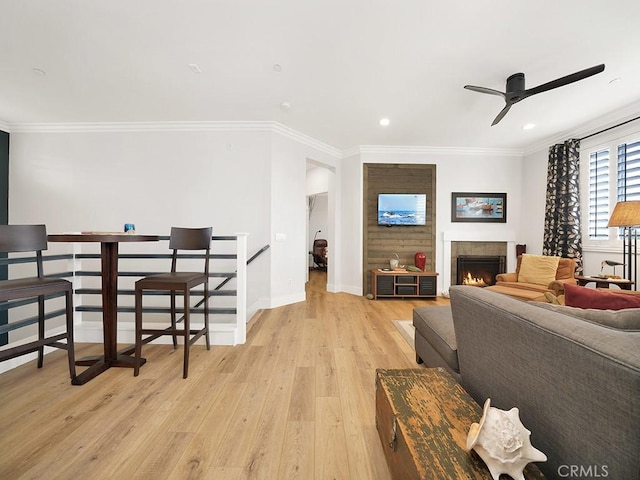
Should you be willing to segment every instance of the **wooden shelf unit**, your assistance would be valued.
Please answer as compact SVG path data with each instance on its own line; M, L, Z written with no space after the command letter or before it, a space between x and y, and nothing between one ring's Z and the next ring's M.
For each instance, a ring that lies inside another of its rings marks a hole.
M383 271L379 269L371 269L371 286L374 299L383 298L400 298L404 297L423 298L435 298L437 295L437 279L438 273L430 271L422 272L400 271Z

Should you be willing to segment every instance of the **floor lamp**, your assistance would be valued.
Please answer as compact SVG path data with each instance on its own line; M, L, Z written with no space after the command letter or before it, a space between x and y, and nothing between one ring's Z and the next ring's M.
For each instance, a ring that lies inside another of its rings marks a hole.
M623 248L624 278L632 280L637 290L637 233L636 228L640 226L640 201L625 201L617 203L612 213L608 223L608 227L621 227L624 229L623 238Z

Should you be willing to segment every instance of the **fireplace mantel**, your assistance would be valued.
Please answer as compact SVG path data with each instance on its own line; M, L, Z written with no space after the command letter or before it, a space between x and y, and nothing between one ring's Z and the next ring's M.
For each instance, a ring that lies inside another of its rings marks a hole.
M443 254L442 262L443 268L442 274L438 277L442 280L442 293L447 296L451 283L451 242L505 242L507 246L507 271L511 272L515 271L516 265L516 237L514 232L486 232L464 231L445 231L443 234L443 247L441 250Z

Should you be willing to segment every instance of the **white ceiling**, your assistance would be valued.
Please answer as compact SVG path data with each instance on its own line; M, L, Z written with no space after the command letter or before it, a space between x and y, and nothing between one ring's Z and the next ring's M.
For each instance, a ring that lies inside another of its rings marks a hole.
M275 121L342 150L361 145L385 145L524 149L593 120L640 103L640 0L487 0L483 1L387 0L0 0L0 122L10 127L30 123L223 121ZM504 104L499 97L463 90L465 83L503 90L508 75L524 71L528 88L601 63L607 64L604 73L521 101L496 127L489 126ZM384 129L377 122L387 116L391 123ZM522 131L525 123L536 123L534 130ZM197 64L202 72L196 75L188 64ZM288 111L280 107L283 101L290 104Z

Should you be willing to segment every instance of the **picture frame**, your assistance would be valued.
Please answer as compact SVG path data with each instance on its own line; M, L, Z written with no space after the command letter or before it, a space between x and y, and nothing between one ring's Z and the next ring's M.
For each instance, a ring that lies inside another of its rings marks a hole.
M507 197L506 193L490 193L468 192L452 192L451 209L451 222L474 222L506 223L507 215Z

